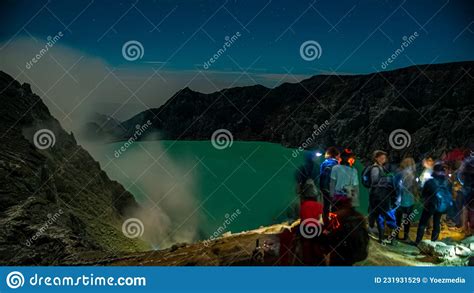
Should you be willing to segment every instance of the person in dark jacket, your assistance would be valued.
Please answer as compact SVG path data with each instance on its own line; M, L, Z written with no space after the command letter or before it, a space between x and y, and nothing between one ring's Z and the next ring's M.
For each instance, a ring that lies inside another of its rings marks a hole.
M385 237L385 224L389 225L392 228L396 228L396 222L394 213L391 213L391 200L395 195L395 191L393 183L388 175L387 177L388 172L384 167L388 160L387 152L379 150L374 151L373 157L374 163L370 170L369 206L369 227L373 228L376 221L379 242L382 243Z
M427 181L424 185L422 191L423 207L423 211L420 218L418 227L416 241L414 242L418 245L421 241L425 232L426 227L430 218L433 218L433 228L431 236L431 241L437 241L440 231L441 217L443 213L436 210L437 193L440 187L441 186L445 186L451 193L451 186L447 178L446 167L441 163L436 163L433 168L432 178Z
M328 223L329 219L329 213L331 210L332 198L330 193L331 171L333 167L339 164L340 154L339 150L335 147L329 147L325 154L325 159L320 167L320 178L319 185L323 198L323 219L324 223Z

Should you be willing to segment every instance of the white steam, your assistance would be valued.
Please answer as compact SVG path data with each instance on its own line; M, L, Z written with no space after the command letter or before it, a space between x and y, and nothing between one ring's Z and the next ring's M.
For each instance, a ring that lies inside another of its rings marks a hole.
M181 157L179 165L169 156L164 146L158 141L151 142L135 142L118 158L114 157L114 150L122 146L122 143L103 145L87 145L86 147L94 157L100 162L102 167L112 179L121 182L124 187L135 195L140 206L136 209L130 209L125 217L138 218L144 225L144 232L142 238L155 248L160 249L168 247L174 243L185 242L192 242L197 240L201 217L197 199L195 198L196 190L195 183L194 163L192 159Z
M30 83L33 92L40 96L52 114L67 131L76 131L82 128L89 118L90 114L96 112L110 115L121 120L126 119L150 107L158 107L175 92L186 84L190 74L181 74L163 71L153 75L153 68L113 68L101 59L88 56L81 52L62 45L60 40L36 63L29 69L24 65L44 47L43 39L19 38L7 44L2 50L2 57L0 61L0 69L22 83ZM142 238L156 248L164 248L178 242L190 242L197 239L200 216L194 190L195 181L193 172L188 173L189 169L177 165L165 152L158 141L146 144L146 151L139 146L143 143L136 142L123 154L118 159L114 157L115 145L96 145L81 140L79 141L101 165L111 178L119 182L136 197L140 205L140 209L130 210L126 216L140 219L144 225L144 232Z

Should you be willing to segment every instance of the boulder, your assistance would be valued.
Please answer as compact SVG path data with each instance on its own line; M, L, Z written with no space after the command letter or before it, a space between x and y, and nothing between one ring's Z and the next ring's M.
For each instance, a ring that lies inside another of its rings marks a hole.
M474 236L470 236L461 241L461 244L472 250L474 250Z
M450 258L456 256L456 246L454 245L449 245L439 241L424 240L423 239L418 246L422 254L433 256L443 259Z
M458 256L462 257L466 257L474 254L474 251L469 248L466 247L462 245L456 245L455 248L455 254Z

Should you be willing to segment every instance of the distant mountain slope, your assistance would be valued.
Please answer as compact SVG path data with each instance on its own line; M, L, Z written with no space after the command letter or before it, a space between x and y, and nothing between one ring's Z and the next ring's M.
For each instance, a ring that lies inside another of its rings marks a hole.
M364 75L326 76L315 76L299 83L286 83L273 89L257 86L232 88L209 94L198 93L186 88L178 92L161 107L142 112L122 124L129 131L122 136L123 140L132 134L137 124L141 125L150 120L163 139L208 140L216 129L225 128L232 132L234 139L268 141L294 147L299 146L311 136L315 126L321 126L327 119L330 126L322 128L312 145L323 147L334 144L351 148L363 156L368 156L369 152L377 148L385 149L397 156L407 153L417 155L429 152L436 154L453 147L461 147L473 142L474 132L473 114L474 108L474 61L453 63L414 66L397 70ZM404 129L410 134L411 144L399 152L389 145L390 132L397 129Z
M98 164L82 147L78 146L72 134L66 133L52 116L39 97L31 92L30 86L26 84L21 85L9 75L0 72L0 162L0 264L31 265L40 265L60 264L66 259L74 260L77 255L82 253L99 252L115 253L137 251L146 247L143 243L125 237L121 230L125 210L136 206L133 196L118 183L110 180ZM45 136L34 136L41 133Z

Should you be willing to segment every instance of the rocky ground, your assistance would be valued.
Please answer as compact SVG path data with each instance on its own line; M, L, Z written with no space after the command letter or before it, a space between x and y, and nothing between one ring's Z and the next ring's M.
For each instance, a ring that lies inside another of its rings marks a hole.
M274 242L278 241L276 236L287 224L280 224L235 234L228 233L221 238L208 243L202 242L191 244L177 244L169 249L136 253L125 255L89 255L80 262L71 262L67 264L80 265L106 265L121 266L125 265L142 266L205 266L278 265L279 255L266 257L263 263L252 258L253 252L256 246L257 239L262 243L266 240ZM367 259L355 265L360 266L444 266L451 265L460 266L468 264L468 256L474 256L474 237L467 238L462 242L464 234L459 231L446 228L442 230L440 240L434 244L443 247L443 249L429 249L433 246L430 240L424 240L420 250L415 246L399 241L392 245L382 245L371 239L369 246L369 255ZM458 248L462 246L468 250L463 249L462 254ZM453 244L448 248L445 243Z

